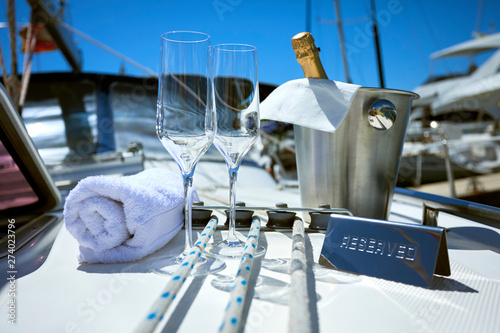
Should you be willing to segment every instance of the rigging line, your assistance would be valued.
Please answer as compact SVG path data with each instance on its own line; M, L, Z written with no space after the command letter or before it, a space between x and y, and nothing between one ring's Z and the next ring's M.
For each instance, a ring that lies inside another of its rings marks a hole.
M368 15L364 16L351 19L345 20L343 20L343 22L344 26L349 25L351 25L365 22L369 21L372 17ZM336 25L339 23L335 20L332 20L324 18L318 17L316 22L320 23L332 25Z
M63 11L65 21L67 21L69 25L73 25L72 15L71 14L71 7L66 5L68 3L65 1L61 1L61 7Z
M33 60L34 49L37 39L36 32L37 34L37 27L34 25L29 25L28 30L27 38L25 44L25 49L23 69L23 73L21 83L21 88L19 102L19 110L21 111L24 105L25 100L30 79Z
M343 25L339 0L334 0L335 10L336 15L337 27L339 37L341 53L346 81L348 83L352 83L351 77L350 76L345 45Z
M368 81L366 79L364 75L364 71L363 71L362 67L356 58L354 56L350 58L350 60L353 65L353 73L355 70L359 77L359 81L357 83L362 85L360 86L366 86Z
M32 38L35 38L35 42L36 41L36 37L34 31L34 25L30 23L27 27L27 32L25 42L24 40L25 48L24 57L23 61L22 72L20 72L24 75L26 68L27 68L28 56L31 50L31 44Z
M417 6L425 22L425 25L429 30L434 43L438 49L442 49L443 48L436 36L436 34L433 28L433 26L429 20L424 9L419 0L417 0ZM452 72L451 71L447 59L443 59L443 64L445 69L448 74Z
M484 2L483 0L479 0L478 5L477 15L476 18L475 31L478 32L480 31L480 27L482 19L482 15Z
M8 74L7 76L7 71L4 59L3 52L1 46L1 41L0 44L0 65L2 69L3 84L5 85L7 84Z
M318 27L316 24L315 33L315 41L327 40L328 42L330 39L330 35L328 29L324 30L322 24L331 25L337 26L337 22L334 20L324 19L319 16L327 11L321 9L321 4L315 4L313 8L314 8L314 18L315 16L314 22L320 23ZM327 48L325 47L322 49L318 46L319 51L321 56L321 51L325 54L323 60L323 65L325 66L326 61L330 61L332 58L333 68L333 73L337 73L336 67L337 63L334 58L335 54L330 58L330 56L327 57L326 53L323 51ZM327 9L328 12L333 12L333 10ZM337 45L337 43L333 43L330 45ZM308 32L312 33L312 29ZM325 71L326 73L326 68Z
M15 8L15 4L14 0L8 0L8 7L7 12L8 12L7 16L9 25L9 36L11 52L11 76L17 75L17 54L16 35L16 31Z
M159 77L155 72L120 53L117 51L98 41L86 34L78 30L64 22L58 19L56 23L68 30L98 47L111 54L128 63L142 71L143 71L153 77Z
M428 59L424 52L422 47L419 41L418 35L415 30L412 23L411 22L409 16L408 18L407 9L402 11L405 17L406 21L416 45L420 55L422 62L424 66L428 66L426 60Z
M20 83L17 74L17 46L16 35L15 4L14 0L8 0L8 14L7 12L9 27L9 34L11 53L11 72L9 77L8 75L8 82L5 82L5 86L14 104L14 106L19 112Z
M311 0L306 0L306 30L304 31L310 32L311 28Z

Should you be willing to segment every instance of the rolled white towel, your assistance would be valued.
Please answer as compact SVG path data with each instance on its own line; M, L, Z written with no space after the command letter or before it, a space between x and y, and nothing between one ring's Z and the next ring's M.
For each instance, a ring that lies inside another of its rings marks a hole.
M78 258L79 262L98 263L111 263L135 261L159 249L169 242L182 227L184 218L183 214L184 200L183 182L180 175L169 170L156 168L146 170L135 175L119 177L101 176L91 176L80 181L67 197L64 209L64 216L67 229L79 243L80 252ZM193 190L193 199L197 201L197 194Z

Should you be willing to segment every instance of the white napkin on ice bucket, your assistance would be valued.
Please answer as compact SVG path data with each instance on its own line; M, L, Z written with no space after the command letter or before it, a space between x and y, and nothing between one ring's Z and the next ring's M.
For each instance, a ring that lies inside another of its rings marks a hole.
M348 113L355 95L360 86L351 84L323 79L308 79L306 78L289 81L278 87L261 103L260 110L261 119L265 119L285 122L327 132L334 132Z

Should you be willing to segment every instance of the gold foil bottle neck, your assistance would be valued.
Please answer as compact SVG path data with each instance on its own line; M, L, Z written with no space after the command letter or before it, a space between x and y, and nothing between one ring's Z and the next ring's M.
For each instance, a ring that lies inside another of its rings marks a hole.
M325 72L319 57L319 50L314 43L314 39L310 32L302 32L292 37L292 46L295 52L296 58L299 63L302 67L304 74L306 78L317 78L326 79L328 78Z
M309 47L315 48L314 42L314 38L312 37L311 33L307 32L302 32L295 35L292 39L292 47L296 50Z

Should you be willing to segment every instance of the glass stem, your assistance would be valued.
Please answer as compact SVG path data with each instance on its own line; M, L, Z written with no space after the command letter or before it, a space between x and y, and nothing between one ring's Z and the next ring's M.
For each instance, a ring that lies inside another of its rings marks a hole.
M227 240L230 242L238 240L235 234L235 230L236 208L236 191L237 175L239 166L235 167L230 167L229 170L230 189L229 196L230 203L229 226L229 232Z
M184 248L184 252L187 252L192 246L192 186L193 170L191 173L183 175L184 185L184 195L185 201L184 214L185 244Z

